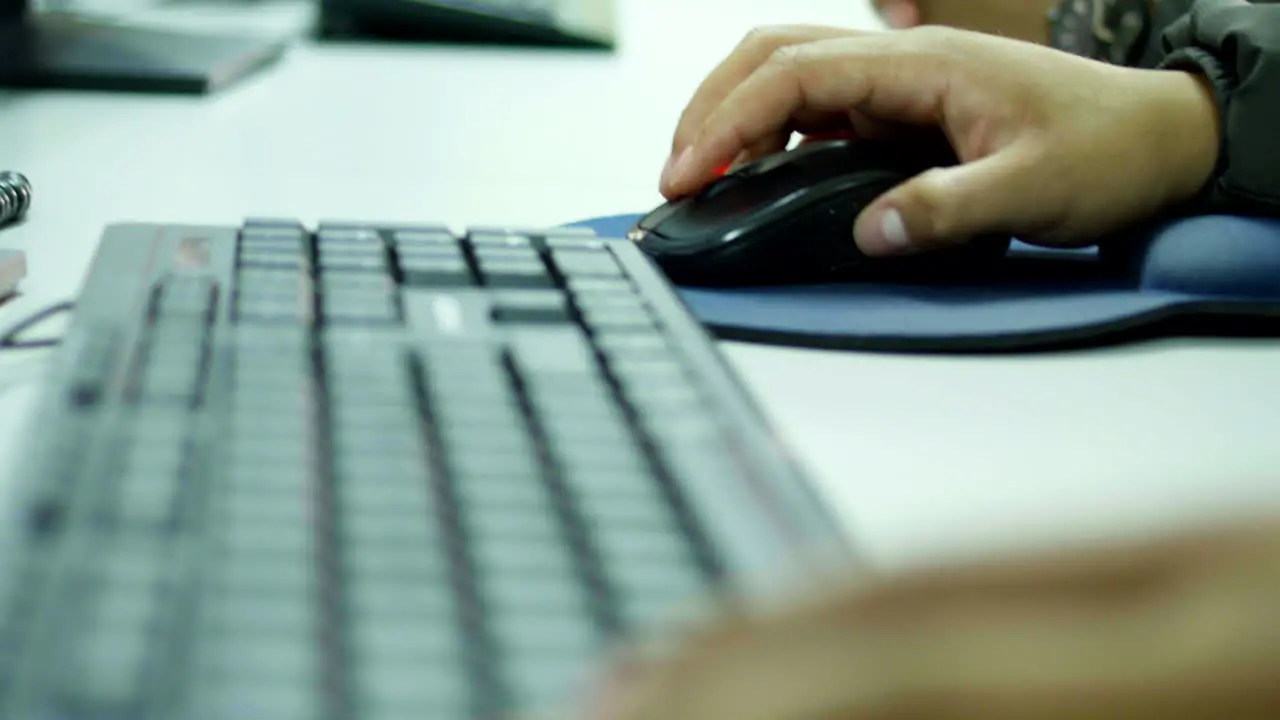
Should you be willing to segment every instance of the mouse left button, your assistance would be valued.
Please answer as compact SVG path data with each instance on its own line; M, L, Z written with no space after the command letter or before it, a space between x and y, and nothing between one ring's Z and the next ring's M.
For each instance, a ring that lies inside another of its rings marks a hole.
M669 219L678 211L685 201L681 200L676 200L662 204L637 221L633 229L642 231L646 233L653 231Z

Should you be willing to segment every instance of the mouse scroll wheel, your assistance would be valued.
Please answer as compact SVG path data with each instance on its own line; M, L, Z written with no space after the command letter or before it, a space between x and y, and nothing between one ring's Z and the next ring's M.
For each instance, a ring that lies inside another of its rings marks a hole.
M713 198L725 191L734 187L744 180L746 176L742 176L735 172L718 179L713 182L703 191L701 195L703 199L708 199Z

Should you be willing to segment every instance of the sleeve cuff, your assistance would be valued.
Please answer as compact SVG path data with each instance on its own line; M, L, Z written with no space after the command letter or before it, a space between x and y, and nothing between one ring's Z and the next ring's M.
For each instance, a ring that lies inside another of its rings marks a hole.
M1228 107L1236 83L1219 60L1213 54L1194 46L1184 46L1167 53L1156 69L1188 72L1203 76L1211 85L1217 106L1218 116L1225 125L1228 115ZM1189 203L1194 206L1211 206L1222 199L1219 195L1219 180L1227 173L1229 156L1228 133L1222 131L1216 166L1209 180L1197 195Z

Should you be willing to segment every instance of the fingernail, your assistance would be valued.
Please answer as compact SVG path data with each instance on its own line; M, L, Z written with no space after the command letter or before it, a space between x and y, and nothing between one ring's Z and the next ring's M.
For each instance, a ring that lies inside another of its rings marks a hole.
M660 182L664 187L668 185L675 165L680 156L678 152L673 151L667 160L661 173Z
M903 29L917 25L919 21L919 12L913 0L890 0L881 7L881 13L888 25L896 29Z
M664 186L669 188L678 183L687 172L688 167L692 154L693 146L688 146L676 156L675 155L664 173L662 182Z
M882 212L878 225L880 239L884 245L893 250L899 250L907 248L911 242L903 217L899 211L892 208Z

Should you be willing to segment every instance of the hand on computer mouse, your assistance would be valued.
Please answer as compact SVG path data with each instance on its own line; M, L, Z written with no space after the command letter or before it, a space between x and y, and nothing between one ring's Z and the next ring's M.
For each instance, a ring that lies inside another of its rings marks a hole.
M1220 122L1213 93L1201 78L1181 71L1132 69L1102 63L1030 43L974 32L933 26L879 33L801 27L754 32L704 81L680 120L660 189L668 199L695 192L717 177L719 167L785 149L793 134L847 130L864 137L908 130L942 132L951 142L962 164L924 173L884 194L861 213L852 231L861 250L869 256L911 252L967 240L985 233L1004 233L1034 243L1063 246L1089 245L1099 236L1191 199L1213 175L1220 145Z
M987 720L1244 720L1274 718L1280 705L1280 660L1274 610L1280 587L1280 525L1272 524L990 563L923 570L828 591L780 608L741 614L700 630L674 649L637 661L598 698L589 720L951 720L963 717Z

